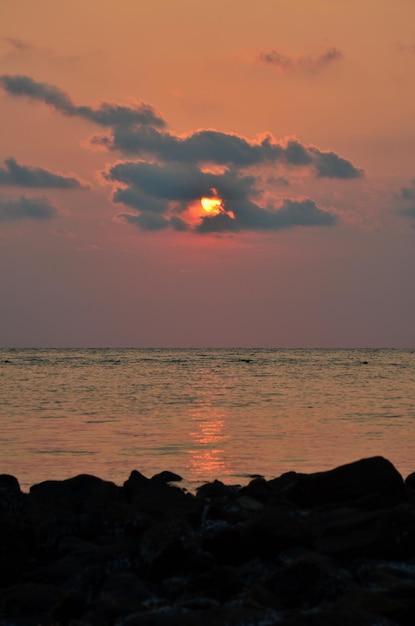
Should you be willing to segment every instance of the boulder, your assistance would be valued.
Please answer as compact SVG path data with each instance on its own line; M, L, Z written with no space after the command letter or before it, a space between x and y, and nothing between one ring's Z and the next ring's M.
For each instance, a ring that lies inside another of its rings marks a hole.
M284 496L299 507L306 508L312 508L317 506L342 503L366 497L375 494L381 495L386 506L392 506L406 500L408 496L402 477L390 461L382 457L378 456L357 461L349 464L343 465L328 471L293 477L284 490Z

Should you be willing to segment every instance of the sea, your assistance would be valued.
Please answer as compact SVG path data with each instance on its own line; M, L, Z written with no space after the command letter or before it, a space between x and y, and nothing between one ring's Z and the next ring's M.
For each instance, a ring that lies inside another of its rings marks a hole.
M201 484L217 479L229 484L247 484L253 476L276 477L287 471L308 472L322 471L369 456L382 455L392 462L404 478L415 470L415 350L365 349L4 349L0 350L0 473L16 475L24 492L34 484L48 479L61 480L86 472L121 485L135 469L149 477L167 469L183 477L181 487L192 492Z

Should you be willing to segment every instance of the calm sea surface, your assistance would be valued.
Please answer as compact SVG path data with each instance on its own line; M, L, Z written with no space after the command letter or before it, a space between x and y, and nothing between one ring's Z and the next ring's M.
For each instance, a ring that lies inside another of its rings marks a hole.
M149 476L167 468L182 475L186 487L192 490L203 482L217 478L229 483L245 484L253 473L270 478L289 470L310 472L327 469L367 456L382 455L391 460L404 477L415 469L415 350L343 350L211 349L207 350L73 349L0 350L0 473L14 473L24 490L40 480L65 478L81 473L90 473L122 484L134 468Z

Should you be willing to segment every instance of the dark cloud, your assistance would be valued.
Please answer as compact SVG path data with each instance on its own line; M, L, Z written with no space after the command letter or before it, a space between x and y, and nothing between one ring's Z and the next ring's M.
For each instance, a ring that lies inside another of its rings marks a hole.
M415 219L415 205L411 205L413 206L406 207L400 210L400 214L406 217L409 217Z
M401 188L400 192L396 196L400 202L401 206L398 210L398 213L402 216L414 220L414 228L415 226L415 177L411 182L411 186Z
M9 158L4 161L6 168L0 167L0 185L15 186L33 188L55 188L66 189L85 188L77 178L65 176L51 172L42 168L35 168L19 165L14 158Z
M284 160L284 149L268 136L258 142L249 142L244 138L234 134L213 130L205 130L197 131L184 138L168 132L161 132L154 128L141 126L134 128L115 128L112 137L101 137L95 138L94 142L99 143L110 149L145 157L146 156L155 157L161 160L194 163L209 162L224 165L232 164L244 167L253 165L267 161Z
M111 126L140 124L161 127L165 126L165 122L152 106L142 103L132 106L125 106L112 103L101 103L97 109L87 106L76 106L68 94L55 86L35 81L30 76L20 75L1 75L0 80L0 86L9 94L16 97L24 97L42 102L65 115L81 117L103 126Z
M238 135L215 130L200 130L183 137L163 129L165 122L151 105L143 104L131 107L108 103L103 103L97 108L75 105L68 94L55 86L35 81L30 76L4 75L0 77L0 84L6 92L16 97L26 97L43 102L65 115L82 117L101 125L112 127L112 135L94 138L93 142L104 146L110 150L116 150L145 159L157 159L161 161L195 164L211 163L228 167L248 167L263 164L280 164L292 167L314 167L319 177L340 178L357 178L363 174L362 170L355 168L351 162L333 152L322 152L318 148L305 146L295 139L291 139L286 142L278 142L269 134L254 142ZM336 49L330 49L318 59L322 63L336 57Z
M312 200L308 199L297 201L285 199L279 208L271 207L263 208L248 200L240 203L233 202L225 204L227 211L214 216L205 216L196 230L200 232L228 231L235 232L242 230L267 231L275 231L302 226L333 226L337 220L335 216L319 208Z
M354 179L364 175L351 162L332 151L322 151L315 146L308 146L293 138L278 142L270 133L253 141L233 133L204 129L181 136L165 129L165 122L152 106L144 104L129 107L104 102L97 108L75 105L69 95L56 86L38 82L27 76L2 75L0 85L10 95L37 100L68 116L77 116L111 128L107 135L93 138L93 142L112 150L133 155L140 160L120 162L108 168L104 175L105 179L114 184L112 201L130 208L118 217L144 230L153 231L171 228L177 231L211 232L274 231L300 226L330 226L336 223L335 215L320 208L311 200L286 199L281 202L264 204L265 191L269 184L290 185L279 168L306 168L320 178ZM79 180L42 169L19 165L14 159L8 159L0 170L0 185L67 188L80 186ZM44 219L51 217L57 210L45 199L21 199L2 203L2 219L21 219L25 217ZM198 212L198 204L203 196L221 198L215 214ZM314 66L322 66L338 59L341 55L334 47L312 61Z
M317 57L308 56L298 57L291 57L274 49L268 52L261 53L259 57L260 61L264 63L272 66L284 72L300 71L306 73L313 73L323 69L332 63L340 61L343 57L343 53L335 47L331 47Z
M315 203L309 199L298 201L287 199L277 208L273 206L260 207L259 200L258 180L253 176L247 176L231 170L226 170L219 174L202 171L195 165L173 163L161 165L142 162L123 162L111 167L105 175L106 179L124 185L116 188L113 197L114 202L121 202L139 212L138 215L121 214L125 220L145 230L157 230L170 226L176 230L193 230L200 233L225 232L238 232L243 230L274 231L300 226L329 226L336 223L335 216L317 207ZM196 226L185 221L185 205L213 195L220 196L222 204L219 214L202 216ZM183 215L172 214L175 203L179 203Z
M145 231L152 231L163 230L169 226L169 220L160 215L145 211L144 211L137 215L125 214L121 214L117 216L132 224L137 226Z
M400 198L404 200L415 200L415 177L411 182L411 187L406 187L402 188L400 194Z
M352 179L362 177L364 174L363 170L354 167L351 162L338 155L334 152L321 152L315 148L311 148L310 150L314 155L314 166L318 177L348 179Z
M126 185L125 189L118 188L114 195L116 201L121 201L134 207L150 210L149 205L144 205L148 198L167 201L190 202L211 195L211 190L215 188L220 196L230 201L240 200L257 193L254 186L256 181L254 176L242 176L233 171L226 170L221 174L203 172L195 165L171 163L162 165L143 162L123 162L111 167L105 175L106 180L122 183ZM154 208L158 211L162 204L156 204Z
M155 158L161 161L195 164L211 163L224 166L248 167L263 164L280 164L292 167L314 167L319 177L340 178L357 178L363 176L363 171L354 167L352 163L333 152L322 152L318 148L305 146L295 139L291 139L286 142L277 142L270 134L257 141L250 141L238 135L212 130L201 130L182 138L169 132L141 126L133 128L115 128L112 137L95 138L93 142L101 144L112 150L117 150L138 156L143 159Z
M130 186L126 188L117 188L113 195L113 201L116 203L121 203L139 210L148 212L161 214L166 212L168 209L168 201L160 199L142 192L141 190L134 186Z
M0 198L0 221L18 221L27 219L40 220L48 220L57 215L57 210L46 197L41 197L29 198L22 196L18 198Z

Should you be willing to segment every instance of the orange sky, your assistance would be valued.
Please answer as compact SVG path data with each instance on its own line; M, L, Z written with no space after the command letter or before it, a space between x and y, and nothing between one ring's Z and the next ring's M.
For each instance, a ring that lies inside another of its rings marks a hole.
M415 347L413 287L415 206L414 124L415 6L412 0L354 1L340 5L327 0L209 0L97 1L60 3L44 0L32 3L15 0L0 6L0 288L3 299L0 346L378 346ZM205 214L200 198L221 196L220 212Z

